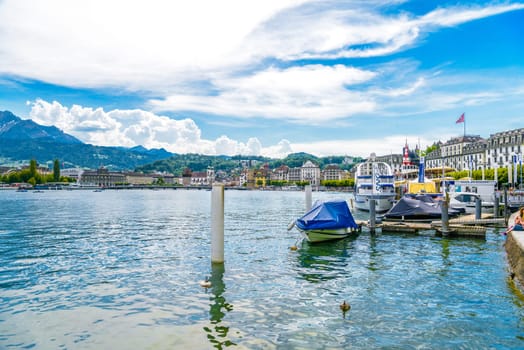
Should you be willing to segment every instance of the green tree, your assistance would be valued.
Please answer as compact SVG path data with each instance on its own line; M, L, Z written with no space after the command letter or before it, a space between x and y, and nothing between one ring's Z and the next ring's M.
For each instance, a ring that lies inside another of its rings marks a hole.
M60 179L60 164L58 159L56 159L54 160L53 171L53 180L54 182L58 182Z
M34 159L33 159L30 161L29 172L30 177L35 178L37 174L37 161Z

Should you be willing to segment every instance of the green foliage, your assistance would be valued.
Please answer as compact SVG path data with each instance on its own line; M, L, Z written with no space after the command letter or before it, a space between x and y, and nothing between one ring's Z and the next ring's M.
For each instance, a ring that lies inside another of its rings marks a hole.
M321 181L321 185L328 187L354 187L354 179L346 179L344 180L325 180Z
M31 177L35 177L37 173L37 161L35 159L31 159L29 167L29 173Z
M287 186L288 185L288 181L282 180L271 180L269 183L269 185L277 187Z
M504 184L507 184L509 180L508 174L508 170L505 166L497 169L497 178L498 188L502 188ZM468 170L462 170L464 171L453 172L447 174L457 180L463 178L471 176ZM493 180L495 179L494 175L495 171L494 169L485 169L484 174L484 180ZM477 180L482 180L482 170L472 170L471 175L472 179ZM518 178L513 182L520 183L520 164L517 169Z
M425 156L430 153L438 149L439 149L439 145L436 143L435 143L430 146L427 147L426 150L421 151L421 156Z
M26 160L34 159L41 164L46 164L56 159L60 159L64 163L69 166L75 166L96 169L102 166L115 171L122 170L130 170L135 168L144 164L149 164L157 160L169 157L172 154L165 151L152 152L146 153L134 151L125 148L97 146L86 144L63 144L51 142L32 140L20 140L15 142L12 140L0 140L0 157L15 160Z
M58 159L56 159L54 160L53 173L53 180L54 182L58 182L60 179L60 164Z
M194 154L175 155L167 159L159 160L149 164L138 167L134 171L149 173L158 171L171 173L177 176L181 176L185 168L189 168L193 171L205 171L208 167L212 167L217 171L221 170L234 175L238 175L246 166L249 168L259 168L267 163L270 169L275 169L284 164L290 168L302 166L307 160L311 161L322 168L330 164L337 164L342 170L349 170L353 164L343 164L346 156L333 156L320 158L306 153L297 153L288 155L285 159L272 159L260 156L245 156L239 155L230 157L226 156L213 156ZM354 158L357 163L362 158Z

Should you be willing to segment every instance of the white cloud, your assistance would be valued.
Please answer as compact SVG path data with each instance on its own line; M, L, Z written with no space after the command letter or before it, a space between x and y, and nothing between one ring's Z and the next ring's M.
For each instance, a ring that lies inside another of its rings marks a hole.
M429 145L433 144L435 140L433 134L428 137L416 135L392 135L382 138L379 143L376 138L366 138L346 140L333 140L310 143L294 143L293 148L295 152L305 152L319 156L325 156L334 155L333 150L337 150L337 155L359 156L365 158L369 157L372 152L378 155L398 154L402 153L402 148L407 141L411 149L415 148L417 144L420 144L422 149Z
M100 108L96 109L74 105L69 108L56 101L50 102L39 99L31 103L30 118L36 122L45 125L53 125L87 143L98 145L131 147L141 145L147 148L163 148L174 153L196 153L214 155L259 155L284 157L291 152L291 148L287 140L282 140L275 146L263 148L261 142L255 137L249 137L246 143L231 139L224 134L214 141L202 139L200 129L193 120L189 119L176 120L149 112L141 110L112 110L107 112Z
M284 118L304 123L314 123L331 119L341 118L353 114L371 112L374 108L374 102L368 99L359 92L349 89L354 85L367 82L374 78L376 73L370 71L339 65L331 66L310 65L285 69L278 69L273 67L250 76L237 78L223 78L214 80L213 84L221 93L212 96L176 94L162 100L153 100L149 102L157 110L177 110L181 111L196 110L203 112L241 117L264 116L268 118Z
M111 87L154 92L163 96L178 95L178 91L187 91L195 82L216 81L216 75L225 73L231 83L255 82L271 73L265 61L317 58L370 57L387 55L416 45L422 34L442 26L449 26L524 8L524 4L508 4L437 9L420 17L380 12L381 6L392 2L321 2L310 0L275 0L253 1L232 0L216 1L155 1L54 0L42 1L20 0L2 0L0 5L0 72L61 85L79 87ZM301 79L284 81L280 79L275 82L283 85L281 91L291 93L303 87ZM211 97L205 105L220 112L222 105ZM269 104L257 114L271 115L275 109ZM304 109L299 106L292 114L304 114ZM248 77L235 79L231 78L240 74ZM286 69L286 76L291 76L292 69ZM247 108L242 108L248 114L253 112Z
M522 100L522 71L514 75L497 73L484 79L472 75L468 77L447 70L435 77L432 72L421 72L415 61L378 63L361 68L332 64L346 58L386 56L416 46L429 33L442 28L524 8L523 3L507 3L439 8L418 17L410 13L392 11L391 1L372 0L366 1L269 0L259 1L226 0L220 1L61 0L36 1L26 0L0 0L0 85L12 84L4 76L74 87L111 88L144 92L145 96L155 96L143 110L117 110L107 111L74 105L66 107L57 102L34 101L30 117L45 124L53 124L87 142L109 145L160 147L180 153L285 155L288 150L327 154L350 148L366 154L382 145L366 141L351 143L347 141L295 144L283 140L277 145L263 146L257 135L246 135L247 140L233 140L225 135L215 140L205 140L199 127L190 119L175 120L155 113L170 111L187 111L239 118L276 119L313 126L350 124L347 117L373 115L394 116L474 106L499 100L508 95L514 100ZM219 125L223 120L212 120L208 124ZM382 58L374 62L388 61Z
M22 76L62 85L89 87L112 86L139 89L161 89L187 77L193 79L205 72L215 71L219 67L229 65L237 61L235 51L249 33L261 23L280 11L304 2L300 0L275 0L253 1L230 0L216 1L161 1L50 0L43 2L27 0L5 0L0 3L0 72Z

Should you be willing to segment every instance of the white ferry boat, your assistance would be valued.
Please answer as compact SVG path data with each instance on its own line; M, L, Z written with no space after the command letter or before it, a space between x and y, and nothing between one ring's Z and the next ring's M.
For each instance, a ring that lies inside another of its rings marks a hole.
M369 161L359 164L355 176L355 208L362 210L369 211L369 204L370 200L375 200L375 208L376 212L383 212L387 211L393 206L396 195L394 187L394 176L390 165L384 162L375 162L374 157L370 157Z

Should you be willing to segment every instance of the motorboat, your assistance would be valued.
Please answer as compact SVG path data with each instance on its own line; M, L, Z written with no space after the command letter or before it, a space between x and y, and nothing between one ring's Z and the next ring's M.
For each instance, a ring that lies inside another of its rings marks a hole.
M319 242L344 238L359 231L360 227L355 221L345 200L340 200L317 201L313 204L312 208L301 217L293 222L289 229L294 226L298 229L308 242Z
M392 169L390 165L384 162L375 162L372 156L371 160L358 165L355 175L355 207L360 210L370 211L370 201L375 200L375 211L379 213L388 211L392 207L395 200L396 194L394 186L394 177Z
M384 220L401 221L422 221L426 222L441 219L442 213L442 209L441 207L442 201L434 199L431 195L419 195L415 196L405 195L386 213L382 216ZM463 211L458 209L448 208L448 213L449 217L458 216Z
M481 197L478 193L466 192L454 192L449 194L449 200L450 198L449 204L450 208L457 209L463 209L466 213L470 214L475 213L477 200L481 200L481 209L486 209L493 208L493 202L484 202Z

